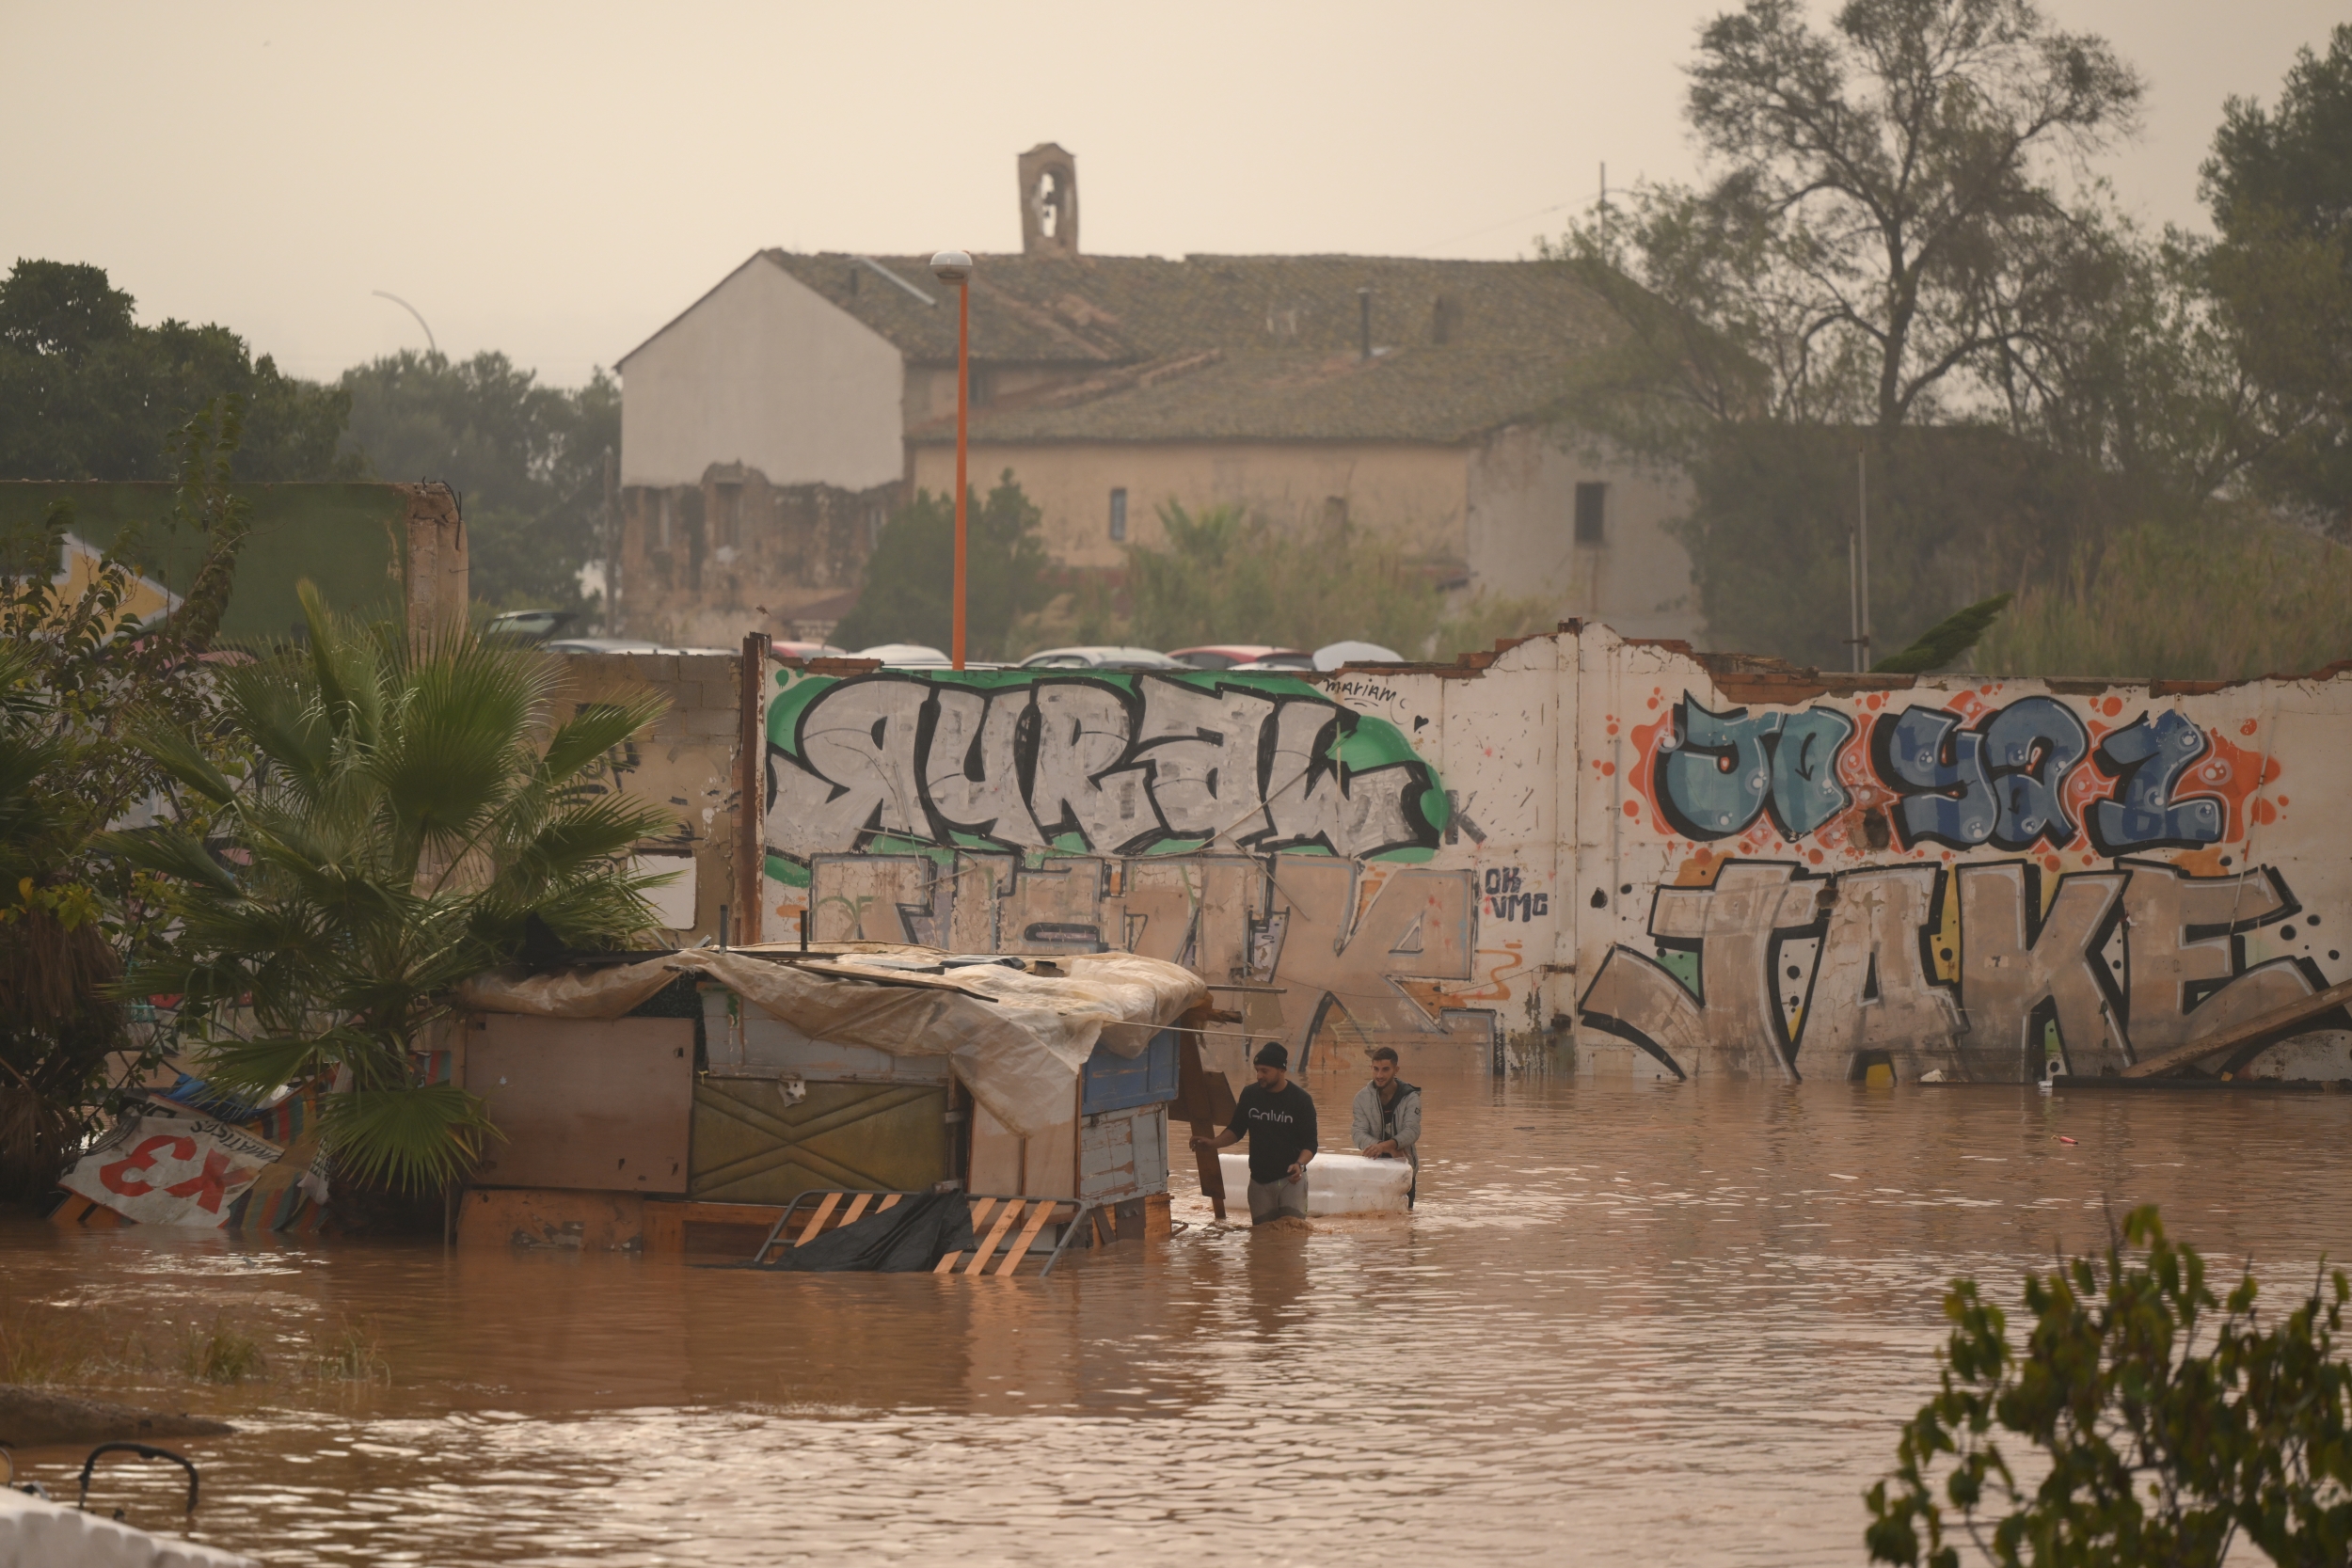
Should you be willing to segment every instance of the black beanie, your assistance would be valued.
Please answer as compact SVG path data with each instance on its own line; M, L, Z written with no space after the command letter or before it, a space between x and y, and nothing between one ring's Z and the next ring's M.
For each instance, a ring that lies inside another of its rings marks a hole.
M1268 1040L1260 1049L1253 1059L1255 1066L1287 1069L1287 1053L1285 1047L1278 1041Z

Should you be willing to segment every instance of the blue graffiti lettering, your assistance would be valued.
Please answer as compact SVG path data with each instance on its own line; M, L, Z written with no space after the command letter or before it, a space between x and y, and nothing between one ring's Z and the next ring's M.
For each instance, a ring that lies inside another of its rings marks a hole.
M1964 848L1984 843L1993 833L2000 815L1981 761L1982 736L1960 731L1960 717L1947 711L1915 706L1880 720L1873 732L1876 772L1903 795L1892 814L1905 847L1924 840Z
M2072 843L2078 830L2063 805L2063 780L2089 751L2089 734L2079 718L2056 699L2039 696L2022 700L1994 716L1978 730L1963 730L1960 717L1948 711L1915 706L1879 721L1872 744L1879 774L1903 795L1893 816L1906 848L1922 841L1969 848L1986 843L2015 852L2045 840L2056 848Z
M2221 840L2226 815L2222 801L2206 796L2176 800L2173 793L2183 776L2210 748L2205 732L2175 710L2143 714L2131 724L2104 736L2093 758L2101 772L2118 779L2117 799L2098 802L2092 809L2089 825L2094 844L2107 856L2150 847L2191 847Z
M1718 715L1687 697L1675 705L1672 739L1660 746L1655 766L1655 784L1661 810L1679 833L1702 841L1724 838L1744 831L1768 810L1782 837L1794 841L1845 810L1851 799L1836 775L1837 755L1853 730L1852 721L1832 709L1817 708L1799 714L1772 713L1751 717L1743 707Z

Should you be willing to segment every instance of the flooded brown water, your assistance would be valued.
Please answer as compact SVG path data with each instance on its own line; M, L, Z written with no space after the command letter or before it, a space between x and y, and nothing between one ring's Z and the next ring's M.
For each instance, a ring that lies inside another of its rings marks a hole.
M281 1380L220 1388L149 1384L157 1400L230 1414L241 1433L186 1445L205 1465L200 1537L276 1563L766 1564L843 1560L1171 1561L1218 1550L1285 1564L1435 1554L1453 1564L1544 1560L1708 1564L1860 1562L1861 1493L1891 1461L1897 1426L1930 1388L1945 1281L1972 1272L2011 1301L2017 1272L2104 1236L2103 1203L2161 1202L2173 1232L2286 1283L2323 1253L2352 1258L2352 1188L2335 1172L2352 1097L2038 1094L2033 1090L1509 1084L1470 1077L1430 1084L1422 1207L1417 1215L1233 1231L1207 1227L1205 1202L1178 1199L1193 1228L1164 1245L1080 1257L1046 1282L730 1274L632 1256L480 1253L378 1242L250 1246L146 1232L64 1235L22 1223L0 1230L6 1306L87 1302L116 1330L224 1319L286 1345L358 1319L376 1324L392 1386L360 1392ZM169 1525L168 1481L125 1467L103 1487L137 1522ZM42 1451L25 1468L68 1492L79 1454ZM1343 1125L1353 1081L1316 1081L1327 1125Z

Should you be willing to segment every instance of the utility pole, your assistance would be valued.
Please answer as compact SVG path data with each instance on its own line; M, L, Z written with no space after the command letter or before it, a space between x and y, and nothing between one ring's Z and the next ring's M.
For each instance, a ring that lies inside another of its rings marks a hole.
M1867 443L1857 450L1857 509L1855 532L1850 537L1850 579L1854 602L1852 644L1854 649L1853 671L1858 673L1869 669L1871 641L1867 546Z
M620 629L619 610L619 525L616 502L616 468L614 453L609 444L603 451L603 540L605 560L603 621L605 637L617 637Z

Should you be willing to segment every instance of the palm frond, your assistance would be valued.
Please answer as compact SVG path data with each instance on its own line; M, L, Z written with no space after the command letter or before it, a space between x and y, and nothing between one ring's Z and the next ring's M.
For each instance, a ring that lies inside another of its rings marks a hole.
M498 1135L480 1099L453 1085L407 1085L337 1094L322 1103L323 1140L335 1156L338 1167L361 1180L419 1193L437 1191L470 1173L487 1139Z
M264 1096L286 1085L317 1076L338 1062L337 1045L346 1043L330 1036L318 1037L275 1037L257 1038L222 1037L204 1040L192 1053L203 1078L212 1085L249 1097Z
M128 726L128 736L132 743L173 776L215 804L226 802L235 794L235 785L205 756L194 738L155 713L144 712L134 715Z
M1873 673L1924 673L1948 665L1976 644L2012 599L2013 594L2004 593L1962 609L1931 627L1915 642L1871 666Z
M541 776L551 784L560 784L657 721L669 707L667 698L649 692L617 699L609 699L583 706L575 717L559 727L551 736L541 764Z
M177 827L157 826L103 834L96 841L103 851L117 855L133 867L205 888L228 898L241 898L244 891L236 878L198 840Z

